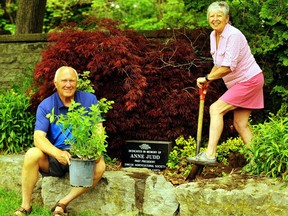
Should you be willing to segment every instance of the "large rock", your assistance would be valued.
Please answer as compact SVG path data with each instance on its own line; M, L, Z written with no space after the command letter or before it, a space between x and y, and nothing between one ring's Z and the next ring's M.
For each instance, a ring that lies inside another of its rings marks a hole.
M248 178L246 179L235 176L226 176L226 177L207 180L185 184L178 186L176 192L178 200L180 204L180 215L193 215L197 216L216 215L226 216L235 215L239 215L256 216L260 215L267 216L273 215L282 216L287 215L288 207L288 189L286 183L277 182L271 179L258 177L256 178Z
M163 216L176 215L179 204L176 198L176 188L170 183L168 183L166 179L161 175L157 175L153 174L148 177L146 181L145 187L143 208L143 212L148 215L159 215Z
M24 157L24 155L0 155L0 186L7 189L17 191L15 192L21 193L21 178L22 168ZM34 190L32 197L32 202L36 202L40 204L42 204L41 190L41 179L39 176L39 179Z
M21 155L8 155L6 156L0 155L0 185L8 189L15 190L18 192L21 192L21 175L23 160L24 157Z
M126 168L121 171L107 171L95 189L84 194L80 197L72 202L68 207L69 212L76 215L80 212L87 211L87 210L91 211L96 215L110 216L113 215L138 215L140 212L149 215L162 215L173 216L178 207L178 201L176 200L175 189L173 185L165 180L164 176L154 174L151 170L145 169ZM72 187L69 186L69 179L67 175L65 178L45 177L42 181L42 192L43 202L45 206L50 207L54 205L59 199L65 196Z

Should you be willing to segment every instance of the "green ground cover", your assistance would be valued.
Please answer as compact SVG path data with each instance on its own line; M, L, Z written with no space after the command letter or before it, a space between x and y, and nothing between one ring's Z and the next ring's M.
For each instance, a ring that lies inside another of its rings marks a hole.
M12 216L15 209L21 206L21 194L14 191L8 190L0 187L0 215L3 216ZM42 207L42 206L35 204L33 204L33 210L31 214L29 215L34 216L50 216L51 214L50 209ZM80 213L79 216L96 216L92 213L86 212L82 212L84 213Z

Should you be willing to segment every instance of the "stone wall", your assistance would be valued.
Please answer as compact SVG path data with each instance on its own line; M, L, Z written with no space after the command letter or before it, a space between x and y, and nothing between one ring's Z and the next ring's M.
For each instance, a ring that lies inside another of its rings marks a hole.
M46 47L48 43L47 40L47 35L43 34L30 34L26 35L19 35L15 36L9 35L0 35L0 88L8 88L11 83L17 82L21 82L21 76L19 77L20 74L23 74L28 67L30 68L29 73L32 73L34 67L41 59L41 53Z
M161 175L159 175L147 169L135 168L126 168L119 171L106 171L96 188L84 194L70 203L68 207L69 215L79 215L79 212L92 212L92 215L99 216L135 216L139 215L160 216L200 216L215 215L228 216L232 215L251 216L268 216L272 215L283 216L287 215L288 207L288 190L287 183L283 182L279 182L268 178L258 176L248 177L236 175L229 175L225 177L192 182L178 186L174 186ZM40 178L34 191L33 198L33 203L37 202L50 209L61 197L67 194L70 188L68 176L61 178L50 177ZM6 156L0 155L0 186L21 193L21 169L23 161L23 155L14 155Z

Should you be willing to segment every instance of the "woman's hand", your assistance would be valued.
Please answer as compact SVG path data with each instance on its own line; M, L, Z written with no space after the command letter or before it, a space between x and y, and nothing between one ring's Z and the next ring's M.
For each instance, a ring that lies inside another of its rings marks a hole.
M197 79L197 86L200 88L208 88L209 84L209 83L206 79L205 77L200 77L198 78Z

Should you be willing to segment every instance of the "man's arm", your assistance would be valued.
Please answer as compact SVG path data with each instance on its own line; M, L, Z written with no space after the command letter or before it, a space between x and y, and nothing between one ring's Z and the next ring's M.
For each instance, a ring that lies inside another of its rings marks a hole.
M70 153L66 151L63 151L54 146L46 137L46 133L40 130L35 130L34 133L34 145L46 154L51 156L55 158L62 164L67 165L65 164L70 164L69 158L71 157Z

